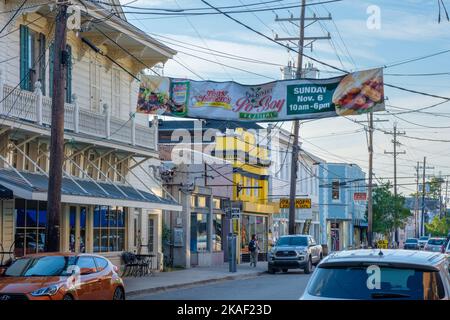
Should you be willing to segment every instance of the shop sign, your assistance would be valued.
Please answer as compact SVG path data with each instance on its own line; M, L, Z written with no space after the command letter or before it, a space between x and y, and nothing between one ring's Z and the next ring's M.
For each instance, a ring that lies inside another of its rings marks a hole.
M295 208L300 209L311 209L311 199L309 198L297 198L295 201ZM280 200L280 208L289 208L290 206L290 200L287 198L283 198L281 199Z
M366 201L367 199L367 193L363 192L355 192L354 195L354 201Z

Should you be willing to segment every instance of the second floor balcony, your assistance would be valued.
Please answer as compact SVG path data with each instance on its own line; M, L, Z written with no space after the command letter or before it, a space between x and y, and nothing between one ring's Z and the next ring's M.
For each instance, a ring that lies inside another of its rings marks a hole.
M135 122L134 114L132 112L128 120L117 118L111 115L111 110L107 104L103 104L103 113L94 112L81 107L78 103L76 95L73 95L72 103L65 103L64 128L65 131L88 139L97 140L106 141L117 145L117 149L121 149L121 145L129 149L136 149L136 153L140 153L139 150L146 152L153 152L157 150L157 135L158 131L156 122L152 127L140 125ZM11 120L15 122L20 122L22 127L27 124L33 124L50 131L51 121L51 111L52 99L42 94L40 82L36 82L36 88L34 92L27 91L9 85L4 83L0 70L0 117L5 120Z

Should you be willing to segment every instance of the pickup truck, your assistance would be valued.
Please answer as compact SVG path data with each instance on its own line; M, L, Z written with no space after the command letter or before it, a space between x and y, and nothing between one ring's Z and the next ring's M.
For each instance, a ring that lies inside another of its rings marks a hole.
M286 272L290 269L303 269L306 274L311 273L313 265L317 265L323 258L322 246L317 244L311 235L290 235L288 236L281 236L277 241L275 245L268 254L268 272L272 274L280 270Z

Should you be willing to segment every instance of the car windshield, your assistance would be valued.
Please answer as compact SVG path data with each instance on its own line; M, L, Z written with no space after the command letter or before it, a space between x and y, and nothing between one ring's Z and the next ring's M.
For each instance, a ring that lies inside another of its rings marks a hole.
M428 237L420 237L420 239L418 239L423 241L424 240L428 240Z
M429 245L443 245L444 243L444 239L430 239L428 242Z
M442 299L445 294L443 284L438 272L432 272L406 268L394 268L378 266L380 269L370 270L366 267L340 267L318 267L315 271L307 290L309 294L320 297L340 299L360 299L364 300L381 299L400 299L423 300L431 300Z
M279 238L276 245L279 246L308 246L308 244L307 237L282 237L280 238Z
M419 241L416 239L408 239L407 238L406 243L416 243Z
M68 276L67 269L70 265L74 265L76 261L76 257L58 256L45 256L43 257L36 257L22 258L15 261L5 272L5 276L18 277L48 276Z

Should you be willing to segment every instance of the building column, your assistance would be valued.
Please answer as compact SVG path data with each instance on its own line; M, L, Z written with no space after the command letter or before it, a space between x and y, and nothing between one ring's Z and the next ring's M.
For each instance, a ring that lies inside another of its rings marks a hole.
M211 193L211 195L209 198L210 200L208 204L209 208L209 212L207 220L208 225L207 230L207 241L209 250L207 251L211 253L211 260L212 262L213 244L213 240L212 236L213 230L213 196Z
M68 252L69 250L70 238L69 239L70 227L70 207L67 203L63 203L61 204L62 208L61 213L60 236L60 251L64 252Z
M94 229L93 231L94 225L94 207L93 205L89 205L88 207L87 205L86 227L86 245L85 243L87 253L91 253L93 252L94 242Z

